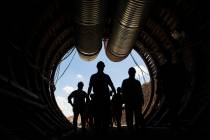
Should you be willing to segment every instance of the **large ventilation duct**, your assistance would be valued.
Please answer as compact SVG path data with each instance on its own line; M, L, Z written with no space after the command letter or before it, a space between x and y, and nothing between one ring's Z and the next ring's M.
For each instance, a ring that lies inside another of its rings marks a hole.
M145 0L121 0L119 6L118 12L115 19L110 39L106 48L106 53L109 59L113 61L120 61L127 57L128 55L131 51L136 41L136 40L142 20L145 9Z
M77 40L76 47L79 53L80 57L86 60L91 60L95 59L99 52L102 46L102 37L103 29L104 11L104 1L102 0L76 0L75 3L75 7L76 13L75 18L77 30L76 31Z

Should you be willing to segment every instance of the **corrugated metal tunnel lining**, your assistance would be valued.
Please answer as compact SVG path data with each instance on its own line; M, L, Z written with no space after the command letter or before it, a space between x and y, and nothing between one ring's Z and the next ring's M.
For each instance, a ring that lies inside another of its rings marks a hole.
M73 11L68 6L72 5L66 1L41 1L37 0L24 3L23 5L19 2L13 2L9 1L7 12L7 16L4 22L6 22L5 40L6 42L3 49L0 52L0 59L2 66L0 70L0 88L1 96L0 100L1 110L1 133L9 139L27 139L52 138L70 129L71 125L58 108L52 90L53 88L51 79L58 63L62 57L71 47L75 45L75 35L71 17L69 17ZM191 71L192 85L192 89L188 90L191 94L189 98L183 100L189 102L184 109L181 114L184 119L196 133L205 133L205 126L209 126L209 97L209 63L209 43L208 39L209 35L208 23L209 16L204 15L210 11L206 8L205 3L183 1L174 0L167 4L167 1L161 0L153 11L151 17L151 21L148 20L143 31L139 33L138 41L143 44L146 51L150 53L158 69L161 65L165 63L165 57L161 51L168 49L173 53L176 49L172 44L177 43L176 38L182 34L176 27L181 27L181 29L187 36L181 46L185 46L184 49L189 49L184 60L186 65ZM166 110L164 108L157 110L153 110L154 113L151 118L150 125L156 124L157 125L168 121L167 119L159 120ZM20 7L26 12L20 12ZM193 51L193 56L189 54ZM177 31L179 35L175 35ZM204 68L201 71L200 67ZM195 16L197 19L195 22Z

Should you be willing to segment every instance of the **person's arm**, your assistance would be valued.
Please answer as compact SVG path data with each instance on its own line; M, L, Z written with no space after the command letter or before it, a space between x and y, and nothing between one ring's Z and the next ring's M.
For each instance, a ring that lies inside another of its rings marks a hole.
M86 100L86 103L89 103L90 101L89 95L85 92L84 92Z
M121 86L122 98L122 102L125 103L125 81L124 79Z
M74 95L74 92L73 92L69 95L68 100L68 101L73 107L72 99Z
M141 96L142 100L142 105L144 105L144 96L141 83L139 82L141 81L138 81L139 85L139 93L141 93L142 97Z
M92 84L92 76L91 76L89 84L88 90L87 94L89 98L93 85Z
M110 77L108 75L109 85L111 87L112 91L114 94L115 96L116 92L116 91L112 81Z

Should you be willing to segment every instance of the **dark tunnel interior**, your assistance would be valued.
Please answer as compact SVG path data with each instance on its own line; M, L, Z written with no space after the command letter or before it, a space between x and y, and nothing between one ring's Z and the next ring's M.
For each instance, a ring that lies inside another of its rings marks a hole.
M166 124L170 121L168 110L164 105L166 103L164 91L169 88L172 91L177 91L162 84L167 83L177 84L172 79L178 76L182 82L186 77L187 85L182 87L182 95L175 99L182 104L177 109L178 114L181 119L181 125L184 130L183 134L193 136L209 136L210 116L210 45L209 41L210 33L210 11L207 2L195 0L132 0L128 1L124 0L94 0L90 1L86 0L32 0L23 2L11 0L8 0L0 5L4 8L1 28L3 41L0 53L0 60L1 64L0 73L0 106L1 110L0 121L0 137L13 140L18 140L39 139L43 138L50 139L62 139L62 135L72 130L72 125L63 114L56 103L54 93L54 76L58 65L65 54L76 46L81 58L87 61L93 60L97 55L101 48L101 39L107 41L106 52L107 57L112 61L116 62L121 61L128 56L132 49L133 49L141 56L148 68L151 79L151 97L144 113L147 127L152 129L157 128L156 135L164 135L162 127L167 128ZM160 73L161 68L170 60L176 63L182 64L182 68L186 69L187 75L177 76L178 71L171 70ZM133 12L136 7L137 13ZM154 132L149 132L151 136ZM121 10L127 8L127 11Z

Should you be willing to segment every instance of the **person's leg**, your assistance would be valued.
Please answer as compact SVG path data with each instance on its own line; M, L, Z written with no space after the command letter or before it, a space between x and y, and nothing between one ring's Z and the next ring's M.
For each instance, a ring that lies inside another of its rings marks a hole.
M142 111L137 108L136 107L134 111L135 123L135 128L138 129L139 129L141 120L141 112L139 111Z
M81 111L80 113L81 117L82 129L85 130L86 121L85 112L86 111Z
M105 131L106 130L109 128L110 120L111 122L110 118L111 120L110 115L109 108L106 106L104 106L102 113L101 111L102 123L102 127Z
M144 130L145 126L145 122L144 117L141 111L140 116L140 122L141 128L143 128Z
M121 127L121 121L122 111L120 110L118 110L116 114L117 126L119 130Z
M131 129L129 130L133 129L133 112L131 108L132 107L130 107L127 105L125 105L126 119L126 121L128 129Z
M117 124L117 115L116 110L114 110L113 117L113 122L116 127Z
M169 115L170 113L171 125L171 129L174 131L179 131L180 123L180 119L178 113L178 104L174 103L174 104L170 106Z
M101 116L101 109L102 109L99 105L99 107L95 109L94 118L94 124L96 131L99 131L101 128L102 117Z
M74 130L77 131L77 121L79 113L76 111L74 113L73 122Z

